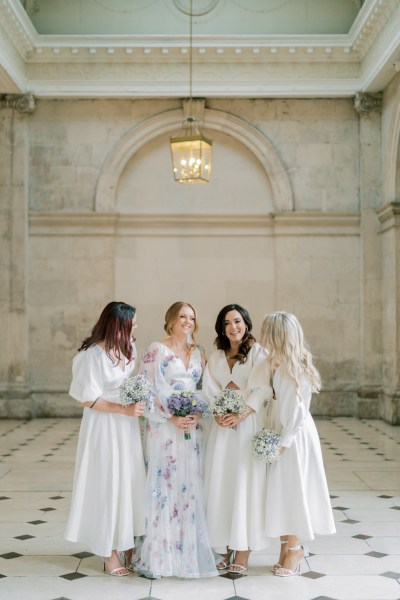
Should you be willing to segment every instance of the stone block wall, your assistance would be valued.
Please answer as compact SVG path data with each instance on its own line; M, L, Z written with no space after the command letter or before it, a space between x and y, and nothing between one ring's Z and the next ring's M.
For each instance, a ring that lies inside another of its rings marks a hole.
M180 101L74 100L40 100L35 114L24 118L26 153L23 161L27 202L25 212L17 213L7 200L7 193L15 188L6 158L0 160L4 181L1 198L2 230L9 231L9 219L23 224L26 246L18 277L24 272L25 293L22 312L27 334L14 341L24 359L23 393L12 392L8 350L0 348L0 365L3 375L0 403L0 416L71 415L80 411L67 395L72 356L107 302L116 298L135 304L138 310L138 349L141 354L149 342L163 336L163 317L168 305L180 298L191 302L199 309L200 338L208 354L212 349L215 316L224 303L239 302L250 310L257 336L265 313L279 309L291 311L299 317L324 380L324 390L313 402L313 413L325 416L352 415L396 420L382 399L382 269L380 225L376 210L383 204L380 162L381 127L379 114L362 117L354 111L352 99L283 100L212 99L206 102L205 123L207 134L215 140L212 183L202 186L180 186L173 181L169 159L168 137L177 131L167 124L166 116L179 109ZM13 322L9 287L0 293L3 318L9 328ZM3 111L0 132L5 145L14 125L10 112ZM13 235L1 237L2 257L10 256ZM1 263L0 276L6 281L16 281L7 261ZM156 122L159 117L160 135L145 128L146 121Z

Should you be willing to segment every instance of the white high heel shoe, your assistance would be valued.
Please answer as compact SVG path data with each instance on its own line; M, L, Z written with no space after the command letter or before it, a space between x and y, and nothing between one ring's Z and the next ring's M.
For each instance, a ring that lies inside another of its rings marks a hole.
M271 572L275 574L275 571L280 568L282 568L282 564L281 564L278 562L271 567ZM288 541L286 540L280 542L282 547L282 545L288 544Z
M303 550L303 554L294 570L288 569L289 568L280 567L274 571L274 575L281 577L288 577L300 574L301 561L309 555L308 551L300 544L297 545L292 547L288 546L288 551L296 551Z

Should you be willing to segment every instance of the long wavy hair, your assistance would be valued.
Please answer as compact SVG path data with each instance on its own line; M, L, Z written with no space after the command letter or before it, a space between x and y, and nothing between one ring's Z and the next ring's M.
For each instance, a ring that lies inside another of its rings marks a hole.
M91 335L84 339L78 351L86 350L90 347L103 341L106 354L113 360L121 361L122 355L131 361L134 357L131 337L132 321L136 313L136 308L126 303L113 301L106 305L92 330Z
M168 336L171 336L172 332L172 328L175 323L179 320L180 313L182 308L187 307L193 311L195 319L195 323L193 331L191 335L192 339L192 350L196 349L198 345L196 334L198 331L198 324L197 311L190 303L181 301L177 301L169 307L165 315L164 329Z
M263 322L261 332L261 344L266 347L270 354L270 359L271 367L274 372L278 367L283 367L291 378L295 381L298 391L303 373L308 377L313 392L318 393L321 387L321 380L319 372L313 364L312 356L305 341L302 328L298 320L293 314L282 311L278 311L266 315Z
M252 329L252 322L248 311L240 305L234 303L226 306L221 309L217 317L215 325L215 330L217 334L214 344L217 349L228 351L231 347L230 341L226 335L225 330L226 329L225 320L227 313L234 311L239 312L242 317L246 327L245 333L240 343L238 353L234 357L242 364L246 362L249 351L256 340L251 333Z

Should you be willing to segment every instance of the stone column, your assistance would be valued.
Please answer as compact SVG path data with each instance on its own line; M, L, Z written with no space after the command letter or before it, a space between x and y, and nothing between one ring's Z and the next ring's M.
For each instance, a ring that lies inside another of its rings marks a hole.
M356 410L356 415L361 418L371 418L380 416L379 393L381 386L381 363L382 359L381 324L381 259L380 226L376 210L382 203L381 148L381 112L382 99L380 94L357 94L355 101L355 109L359 114L359 148L360 238L360 268L361 344L360 351L361 377Z
M400 426L400 202L390 202L383 206L378 213L381 224L382 252L382 290L383 312L382 332L383 388L381 394L381 402L382 418L389 423Z
M29 398L28 349L27 278L28 208L28 142L27 117L24 113L31 113L35 105L31 96L4 95L0 99L0 125L0 135L2 150L0 154L0 221L1 225L0 248L0 319L2 338L0 349L0 417L29 417L31 413Z

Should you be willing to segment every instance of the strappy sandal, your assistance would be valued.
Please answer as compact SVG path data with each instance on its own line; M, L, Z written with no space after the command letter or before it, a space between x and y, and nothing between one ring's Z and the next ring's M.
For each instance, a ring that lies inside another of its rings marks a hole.
M126 568L128 571L132 572L134 571L134 567L132 564L133 551L132 551L130 556L130 560L128 559L128 555L126 552L122 552L124 563L124 564L122 568Z
M294 551L303 550L303 555L300 559L296 566L293 570L287 568L281 567L275 570L274 575L281 577L289 577L294 576L300 574L300 568L302 560L308 555L308 553L301 544L296 545L298 546L288 547L288 551Z
M271 567L271 572L275 574L275 571L280 568L282 568L282 564L278 562ZM287 540L283 540L282 542L281 540L281 546L287 544L288 544L288 542Z
M222 556L225 558L223 560L218 562L216 566L217 571L227 570L232 563L234 550L230 550Z
M121 566L111 570L107 570L106 565L104 562L104 572L111 576L120 577L128 576L129 572L126 567L121 565ZM123 571L125 572L120 572Z
M247 568L246 566L234 563L232 563L228 569L228 573L235 574L242 574L248 570L248 566ZM236 567L235 571L234 569L233 571L232 567Z

